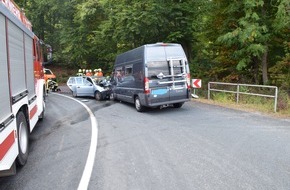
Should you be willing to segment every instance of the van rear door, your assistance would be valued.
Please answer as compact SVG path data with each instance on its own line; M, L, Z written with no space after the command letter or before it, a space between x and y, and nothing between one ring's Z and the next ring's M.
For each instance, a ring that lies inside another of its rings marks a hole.
M163 76L165 76L169 74L168 65L166 61L151 61L147 63L148 75L149 82L150 94L152 95L151 102L152 104L164 102L168 102L170 99L170 84L166 83L167 81L168 83L168 78L163 78Z
M178 101L178 100L185 101L188 99L188 89L187 85L189 74L189 69L186 57L184 51L180 45L155 45L147 47L146 55L147 65L147 76L149 80L149 87L153 96L152 103Z

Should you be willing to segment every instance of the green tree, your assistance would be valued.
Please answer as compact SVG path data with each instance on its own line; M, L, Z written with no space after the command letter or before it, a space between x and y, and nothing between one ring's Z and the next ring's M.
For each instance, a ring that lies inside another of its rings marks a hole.
M89 68L100 67L110 72L116 55L120 53L144 44L159 42L174 42L182 44L191 63L192 76L202 78L206 80L219 80L235 82L262 83L269 83L276 84L278 76L284 79L289 75L289 49L290 29L289 0L243 0L239 1L215 0L149 0L145 1L137 0L37 0L14 0L17 4L25 10L27 17L32 21L34 33L53 47L54 63L71 67L85 67Z
M268 58L270 50L273 46L269 46L278 38L281 33L282 26L280 20L276 18L279 15L280 19L285 20L289 19L289 13L280 15L277 7L284 9L284 14L288 7L285 5L285 1L277 1L275 6L272 1L268 2L261 0L241 0L243 1L234 2L228 5L225 10L228 13L227 18L233 18L231 31L228 32L222 35L218 38L218 42L226 45L234 49L233 58L238 61L236 67L239 71L244 69L254 73L254 83L260 83L260 72L262 69L262 84L268 84ZM280 29L276 27L280 25Z
M137 0L129 1L104 0L102 2L104 7L106 7L108 18L106 25L108 30L114 30L112 37L117 43L120 52L148 43L163 42L174 42L181 43L186 50L189 57L191 57L191 51L193 32L193 22L196 17L198 8L196 5L198 3L187 0L188 1L159 1L155 0L141 1ZM109 23L110 27L108 27Z

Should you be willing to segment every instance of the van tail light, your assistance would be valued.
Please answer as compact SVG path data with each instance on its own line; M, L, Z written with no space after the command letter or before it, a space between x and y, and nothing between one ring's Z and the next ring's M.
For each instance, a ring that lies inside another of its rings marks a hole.
M186 78L187 84L187 88L190 89L191 89L190 82L190 74L188 73Z
M146 94L150 94L149 84L149 80L150 79L146 78L144 80L144 93Z

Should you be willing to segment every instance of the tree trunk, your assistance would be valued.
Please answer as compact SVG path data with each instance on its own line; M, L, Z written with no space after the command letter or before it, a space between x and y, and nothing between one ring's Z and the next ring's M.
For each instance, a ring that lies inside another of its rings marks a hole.
M252 58L253 66L253 78L254 84L259 84L259 66L258 62L259 64L258 57L257 58L256 56Z
M266 50L264 54L263 53L262 62L262 73L263 83L265 86L268 82L268 68L267 64L268 56L268 48L266 48Z

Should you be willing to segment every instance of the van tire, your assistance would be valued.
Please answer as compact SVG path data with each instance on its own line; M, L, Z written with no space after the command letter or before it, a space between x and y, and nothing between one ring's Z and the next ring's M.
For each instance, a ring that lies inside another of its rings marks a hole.
M114 100L114 96L112 92L109 97L109 100Z
M28 124L25 115L21 110L17 115L16 118L17 125L18 147L19 153L16 160L17 161L17 165L22 166L24 166L26 163L28 158L29 150L29 133Z
M118 100L117 97L116 93L113 93L112 91L112 99L113 101L117 101Z
M142 112L145 111L145 108L142 104L141 106L140 98L137 96L136 95L135 102L135 107L138 112Z
M177 103L173 104L173 107L176 108L181 108L184 103Z

